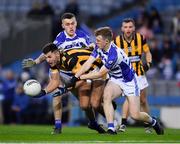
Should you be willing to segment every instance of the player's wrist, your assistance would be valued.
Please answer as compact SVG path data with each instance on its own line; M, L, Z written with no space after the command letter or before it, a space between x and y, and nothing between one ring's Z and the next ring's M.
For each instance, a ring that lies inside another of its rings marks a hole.
M40 93L32 98L39 98L45 96L47 94L45 90L43 89L41 89Z

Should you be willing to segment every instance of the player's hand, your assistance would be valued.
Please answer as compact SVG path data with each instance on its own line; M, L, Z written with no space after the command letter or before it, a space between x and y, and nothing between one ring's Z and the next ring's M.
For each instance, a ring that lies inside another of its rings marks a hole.
M45 90L43 88L40 93L36 96L33 96L33 98L39 98L46 95L47 94Z
M65 87L58 87L59 91L56 92L51 96L55 97L60 96L68 92L68 89Z
M69 84L65 86L67 87L65 88L75 87L76 82L80 79L76 77L74 75L71 79Z
M36 66L36 63L33 59L29 58L28 59L24 59L22 62L22 68L30 68L34 66L35 64Z
M92 42L89 46L89 48L93 50L95 48L95 44L93 43Z
M152 63L147 63L143 65L143 68L146 73L150 68L152 65Z

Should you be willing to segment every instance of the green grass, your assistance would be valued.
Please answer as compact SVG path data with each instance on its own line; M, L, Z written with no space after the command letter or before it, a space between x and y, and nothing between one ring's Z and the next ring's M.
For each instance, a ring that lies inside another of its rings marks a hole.
M153 134L147 134L145 133L143 128L130 128L128 127L127 131L124 133L118 133L118 135L109 135L105 134L101 135L92 130L91 130L86 127L63 127L63 133L59 135L51 135L52 126L27 125L0 125L0 143L5 142L10 142L33 143L37 142L42 143L46 142L51 143L61 143L59 142L68 143L102 143L129 142L134 142L138 143L143 142L154 142L152 143L163 142L167 143L174 142L180 142L180 129L165 129L165 135L156 135L154 131Z

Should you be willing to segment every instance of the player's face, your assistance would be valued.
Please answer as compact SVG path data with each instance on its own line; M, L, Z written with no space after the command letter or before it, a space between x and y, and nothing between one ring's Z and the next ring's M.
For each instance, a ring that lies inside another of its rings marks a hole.
M76 21L75 17L70 18L72 19L64 19L62 22L62 26L67 34L72 37L73 35L74 37L75 33L77 25L77 21Z
M123 22L122 25L121 29L125 36L127 37L131 37L135 30L135 27L133 23L131 22L126 22L128 23Z
M109 42L100 35L99 34L96 38L96 46L97 44L98 48L103 49L105 48L108 43Z
M55 66L56 65L58 61L57 56L55 52L47 52L49 53L45 54L46 60L51 67Z

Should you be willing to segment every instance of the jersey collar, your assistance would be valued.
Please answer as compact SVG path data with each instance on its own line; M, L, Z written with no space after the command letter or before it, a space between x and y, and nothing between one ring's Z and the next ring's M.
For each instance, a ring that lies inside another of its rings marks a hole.
M127 41L124 35L124 32L122 35L123 39L128 43L131 43L135 38L135 33L134 31L133 36L130 42Z
M109 51L113 43L114 42L111 42L108 49L106 50L108 51L102 50L104 54L107 54Z
M75 33L73 37L72 35L72 37L67 34L65 30L64 33L66 37L67 38L71 39L75 37L76 35L76 31Z

